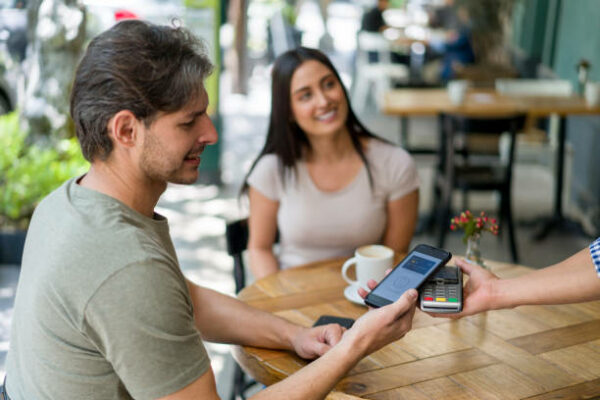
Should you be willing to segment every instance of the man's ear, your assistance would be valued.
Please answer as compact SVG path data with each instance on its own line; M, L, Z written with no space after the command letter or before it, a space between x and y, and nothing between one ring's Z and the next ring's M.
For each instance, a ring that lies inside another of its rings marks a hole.
M109 134L115 143L128 147L134 147L138 137L141 120L140 122L130 110L121 110L112 117L109 122Z

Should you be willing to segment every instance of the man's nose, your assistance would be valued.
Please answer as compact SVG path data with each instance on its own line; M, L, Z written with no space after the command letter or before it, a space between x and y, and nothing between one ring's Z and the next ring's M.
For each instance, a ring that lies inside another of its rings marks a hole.
M201 126L200 129L201 131L198 140L203 143L210 145L215 144L218 140L218 133L213 123L211 118L207 116L206 119L206 123Z

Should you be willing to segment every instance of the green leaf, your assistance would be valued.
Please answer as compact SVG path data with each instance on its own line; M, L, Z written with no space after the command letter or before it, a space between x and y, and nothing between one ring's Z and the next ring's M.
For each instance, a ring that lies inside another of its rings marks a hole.
M80 152L78 143L75 138L52 142L43 146L35 143L31 144L27 143L27 133L20 129L17 111L12 113L0 116L0 185L2 189L0 196L0 223L3 227L10 226L25 228L36 206L42 199L68 179L83 173L88 169L89 165Z

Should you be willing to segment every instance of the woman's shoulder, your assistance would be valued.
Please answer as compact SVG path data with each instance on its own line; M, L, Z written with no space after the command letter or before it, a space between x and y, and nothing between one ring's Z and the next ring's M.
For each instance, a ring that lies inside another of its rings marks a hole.
M368 159L377 186L386 192L389 200L394 200L403 196L419 187L419 180L415 162L412 157L406 150L399 146L385 141L376 139L370 139L369 147L367 151L368 155Z
M385 163L392 162L405 162L411 160L412 158L406 150L396 144L377 138L369 138L367 146L367 152L370 162L381 162Z
M247 178L248 185L259 191L265 196L273 200L279 200L283 186L280 174L279 164L279 158L273 154L265 154L259 158L249 174Z
M283 188L282 164L280 158L275 154L265 154L256 161L256 163L248 175L247 181L249 185L260 190L265 194L268 186L272 188L274 187Z
M264 168L265 167L277 167L279 163L279 157L275 154L270 153L272 154L265 154L261 156L261 157L257 159L255 168L260 166Z
M265 154L260 157L252 168L248 176L248 181L252 186L258 180L267 180L276 179L278 170L279 161L278 157L274 154Z
M280 171L281 161L279 157L275 154L265 154L257 159L255 164L252 169L250 175L272 175Z

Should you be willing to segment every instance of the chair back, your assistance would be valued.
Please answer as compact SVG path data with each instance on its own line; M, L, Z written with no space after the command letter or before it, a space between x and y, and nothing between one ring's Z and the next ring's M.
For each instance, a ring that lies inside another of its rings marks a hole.
M246 283L245 269L242 254L247 247L249 232L247 219L240 219L226 224L226 237L227 251L234 261L234 267L233 272L235 283L235 288L237 294L245 287Z
M497 79L495 82L495 89L500 93L509 95L534 96L554 96L567 97L573 95L573 87L571 82L567 80L551 79Z
M226 223L226 232L225 232L227 252L234 259L234 267L233 271L236 293L239 293L246 285L246 280L245 267L243 259L243 253L247 248L249 234L248 219L244 218ZM279 233L277 230L275 239L275 243L279 242Z
M393 83L408 82L410 75L409 69L406 65L392 62L392 52L396 50L392 43L380 33L364 31L357 32L357 40L356 61L353 69L351 93L354 108L360 110L366 108L368 98L373 97L378 107L381 107L381 103L385 92L393 87ZM370 57L371 54L377 54L377 62L371 62ZM374 90L370 87L374 85Z
M523 128L526 118L525 114L517 114L504 117L495 117L491 118L466 116L461 114L444 114L440 116L445 139L442 144L440 158L447 174L451 174L457 164L462 163L456 158L461 156L463 165L468 165L474 157L485 157L487 164L492 156L499 161L501 157L499 144L501 135L508 133L509 137L509 146L506 158L502 164L506 167L504 180L510 182L512 175L512 166L514 159L516 139L517 132Z
M511 195L512 169L514 160L517 132L521 130L525 122L525 115L518 114L501 117L474 117L458 114L441 114L440 119L443 135L440 156L440 164L436 182L436 196L440 201L436 211L439 229L438 246L443 247L450 217L453 189L460 189L463 193L463 208L468 210L468 191L493 191L500 194L500 222L507 227L511 254L514 262L518 262L518 253L512 217ZM495 140L494 148L484 141L473 149L471 137ZM507 133L509 138L508 151L503 152L499 145L501 136Z
M391 56L390 54L392 47L390 43L381 33L365 31L358 31L357 36L357 61L368 65L368 53L373 52L378 54L378 63L391 63Z

